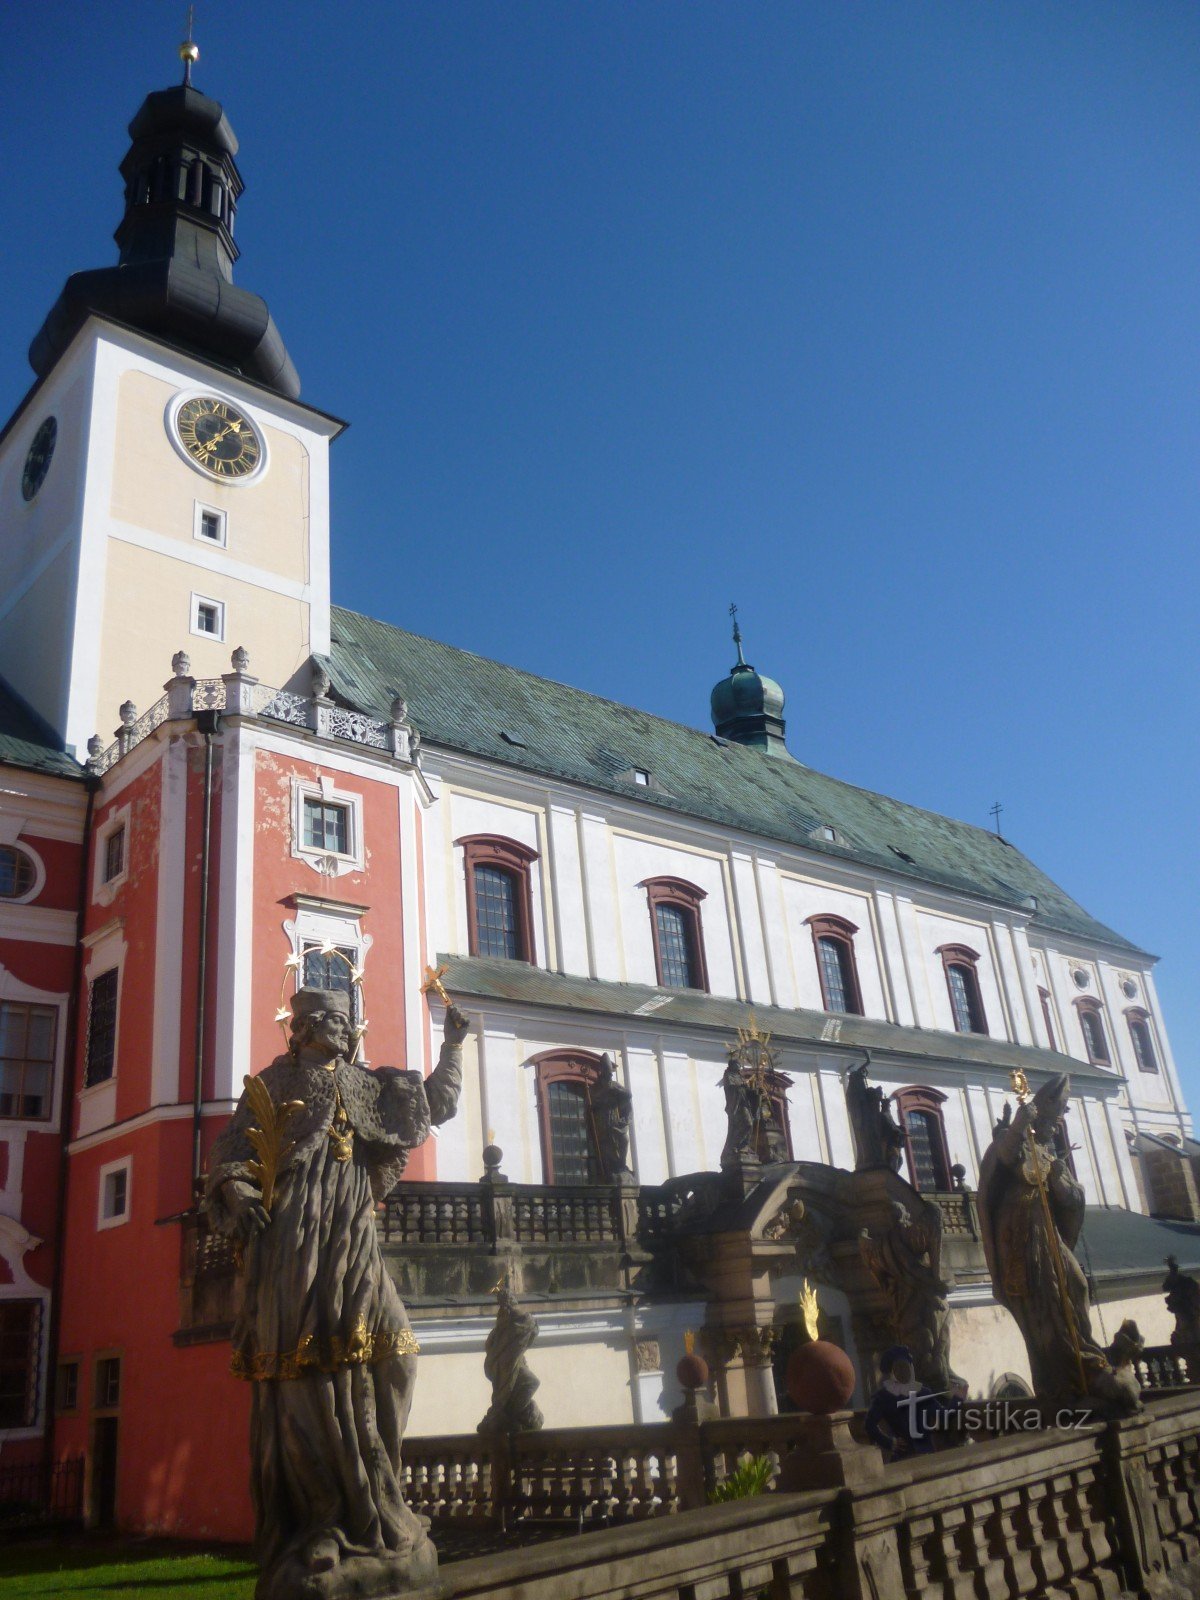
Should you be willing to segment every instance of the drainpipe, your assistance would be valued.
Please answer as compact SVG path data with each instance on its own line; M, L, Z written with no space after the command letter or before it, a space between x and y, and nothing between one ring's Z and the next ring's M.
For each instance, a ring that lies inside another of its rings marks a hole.
M199 712L196 717L197 728L205 742L202 806L202 824L196 1008L194 1039L193 1125L192 1136L192 1184L193 1202L198 1201L202 1185L202 1120L205 1037L205 1017L207 1001L207 958L209 914L213 779L213 740L220 731L219 713L211 710Z
M59 1117L60 1153L55 1216L55 1255L52 1279L47 1338L46 1393L44 1436L44 1452L47 1471L52 1467L62 1295L65 1276L65 1232L71 1134L75 1095L75 1072L79 1041L84 957L83 935L92 861L92 828L96 797L101 781L94 775L88 775L77 900L75 948L63 1054L64 1067Z

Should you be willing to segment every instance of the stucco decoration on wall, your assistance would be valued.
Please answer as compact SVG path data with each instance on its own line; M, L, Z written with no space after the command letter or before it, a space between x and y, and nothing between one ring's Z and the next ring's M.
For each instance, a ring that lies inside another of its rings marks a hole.
M21 1293L44 1293L44 1286L37 1283L26 1270L23 1259L26 1254L40 1246L43 1241L32 1233L17 1219L0 1214L0 1256L7 1266L14 1288Z

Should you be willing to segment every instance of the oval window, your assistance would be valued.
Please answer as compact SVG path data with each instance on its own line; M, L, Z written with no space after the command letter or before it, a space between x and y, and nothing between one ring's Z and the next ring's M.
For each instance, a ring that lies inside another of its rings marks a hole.
M12 846L0 846L0 899L21 899L31 892L36 881L36 871L33 861L26 853Z

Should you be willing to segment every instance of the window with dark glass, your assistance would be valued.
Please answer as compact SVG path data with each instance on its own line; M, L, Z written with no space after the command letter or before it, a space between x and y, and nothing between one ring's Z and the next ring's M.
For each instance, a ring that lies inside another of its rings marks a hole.
M863 1011L854 952L855 925L842 918L826 915L808 918L813 937L824 1009L831 1012L860 1015Z
M323 800L316 797L304 796L303 801L303 846L307 848L345 856L351 854L349 809L347 805Z
M104 848L104 861L103 878L105 883L109 883L120 876L125 867L125 849L126 831L123 825L114 829L107 837Z
M978 953L965 946L949 945L939 948L945 971L954 1026L957 1032L987 1034L987 1026L977 972Z
M316 944L304 947L302 958L302 986L344 993L349 998L351 1019L358 1022L359 988L352 981L351 972L357 961L357 951L352 947L339 947L326 951Z
M697 988L696 966L690 914L682 907L661 903L655 907L660 968L659 981L663 986L681 988Z
M1085 1049L1090 1063L1097 1065L1109 1065L1111 1058L1099 1005L1094 1001L1076 1003L1079 1014Z
M0 1429L30 1427L35 1422L37 1410L37 1378L40 1350L41 1302L36 1300L0 1300Z
M534 958L532 931L533 923L530 872L536 853L517 842L497 836L478 836L458 840L464 851L466 876L469 953L477 956L533 962Z
M921 1192L948 1192L951 1188L950 1163L941 1108L945 1097L935 1090L923 1086L897 1091L893 1098L904 1135L911 1183Z
M79 1380L80 1364L77 1359L61 1361L58 1366L56 1388L56 1409L59 1413L76 1411L79 1403Z
M34 864L29 855L13 846L0 846L0 899L20 899L30 893L36 880Z
M1148 1073L1158 1073L1159 1068L1147 1014L1139 1010L1130 1010L1126 1014L1137 1065L1140 1071Z
M537 1087L545 1182L559 1184L588 1184L602 1182L602 1174L590 1094L599 1066L599 1059L588 1053L566 1053L547 1054L536 1061Z
M548 1085L546 1090L547 1114L554 1181L567 1184L584 1184L598 1181L599 1175L587 1088L583 1083L560 1081Z
M115 1050L117 1015L118 981L118 969L112 969L96 976L91 983L88 1019L85 1072L85 1085L89 1087L112 1078L115 1068Z
M14 1002L0 1002L0 1118L42 1120L50 1117L50 1100L55 1052L57 1012L53 1007Z
M1057 1050L1056 1035L1052 1019L1051 1002L1049 991L1039 987L1039 995L1043 1017L1050 1049Z
M755 1127L755 1155L765 1164L789 1161L793 1158L787 1097L790 1080L778 1072L769 1072L765 1083L766 1097L765 1113Z
M96 1364L96 1379L94 1404L97 1409L113 1409L120 1405L121 1379L121 1359L118 1355L99 1358Z
M477 944L476 954L516 960L519 955L517 899L517 888L512 874L504 868L480 864L474 869L474 884Z
M708 983L703 941L700 906L706 896L704 891L684 880L672 878L646 879L641 886L647 890L657 982L661 987L707 990Z

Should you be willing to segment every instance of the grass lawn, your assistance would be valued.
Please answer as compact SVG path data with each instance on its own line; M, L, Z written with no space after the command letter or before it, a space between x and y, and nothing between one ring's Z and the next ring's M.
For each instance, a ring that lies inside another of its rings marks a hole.
M244 1553L235 1549L208 1549L163 1541L124 1540L120 1542L67 1536L55 1541L40 1539L16 1540L0 1550L0 1600L31 1600L38 1596L61 1596L65 1600L152 1600L186 1596L188 1600L251 1600L257 1571Z

